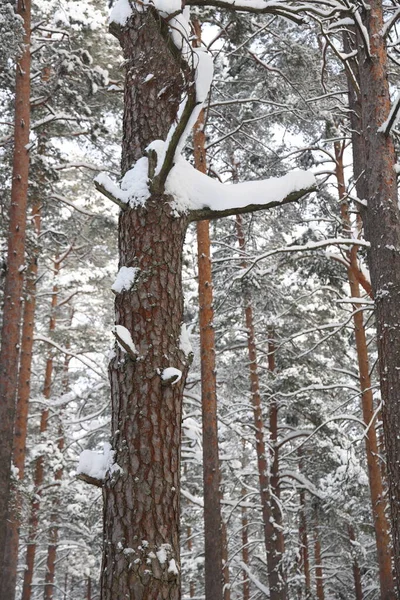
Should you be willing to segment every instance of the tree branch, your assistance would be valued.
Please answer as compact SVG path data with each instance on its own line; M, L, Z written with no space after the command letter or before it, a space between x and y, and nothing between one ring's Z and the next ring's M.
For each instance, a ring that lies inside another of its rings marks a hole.
M189 216L189 221L211 220L235 215L249 213L272 208L297 201L301 198L310 193L317 190L317 186L312 186L312 187L297 191L292 192L282 200L278 201L275 200L271 201L267 201L263 204L251 204L241 207L235 207L222 210L215 210L208 208L190 211Z
M103 481L89 476L84 473L79 473L76 477L84 482L97 487L103 487Z

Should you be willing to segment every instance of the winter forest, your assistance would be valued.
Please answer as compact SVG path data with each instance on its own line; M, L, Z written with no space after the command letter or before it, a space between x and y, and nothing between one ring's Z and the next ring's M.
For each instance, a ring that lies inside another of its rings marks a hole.
M396 150L400 143L400 7L398 0L67 0L0 0L0 293L1 315L0 390L0 600L400 600L400 217Z

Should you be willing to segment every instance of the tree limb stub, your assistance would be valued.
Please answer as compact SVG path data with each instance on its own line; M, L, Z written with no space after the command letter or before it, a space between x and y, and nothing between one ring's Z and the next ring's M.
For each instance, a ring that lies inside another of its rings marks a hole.
M112 193L107 190L105 186L100 183L96 181L94 181L95 186L97 190L110 200L120 207L123 210L127 210L128 206L127 204L123 202L119 199L115 197Z
M98 487L103 487L103 481L87 475L85 473L81 473L76 476L76 478L81 480L88 484Z

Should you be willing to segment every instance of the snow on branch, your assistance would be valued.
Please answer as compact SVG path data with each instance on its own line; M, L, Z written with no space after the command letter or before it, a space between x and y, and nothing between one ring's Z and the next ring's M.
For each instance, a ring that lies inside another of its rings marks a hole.
M164 192L172 196L171 205L177 215L187 212L191 221L217 218L265 209L295 201L310 192L316 190L316 181L313 173L299 170L291 172L282 177L236 184L224 184L196 170L186 161L180 157L176 162L167 179Z
M126 352L135 360L137 359L138 353L131 336L131 334L128 329L121 325L116 325L113 333L119 345L124 352Z
M115 462L114 458L115 452L109 443L104 443L103 452L102 454L91 450L85 450L80 454L78 467L77 470L77 477L90 484L100 487L102 486L107 474L110 473L121 472L122 470Z
M399 117L400 105L400 91L396 97L394 101L388 117L384 123L379 127L378 132L383 133L388 137L395 126L397 121Z

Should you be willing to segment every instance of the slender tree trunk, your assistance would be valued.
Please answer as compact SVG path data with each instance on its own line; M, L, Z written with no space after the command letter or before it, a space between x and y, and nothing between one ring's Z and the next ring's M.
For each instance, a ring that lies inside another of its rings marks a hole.
M382 598L385 598L385 594L393 592L394 585L392 575L391 555L389 525L386 515L386 506L379 455L379 449L375 422L371 422L375 411L371 383L367 341L364 325L363 313L359 305L353 304L353 316L361 393L363 419L368 428L365 437L366 453L373 518ZM352 227L349 215L346 197L343 162L343 150L337 142L335 146L336 170L343 227L347 235L351 235ZM348 278L352 298L360 298L360 289L359 284L354 274L354 268L357 264L357 247L355 244L348 253L349 266L348 271Z
M314 538L314 548L315 568L315 572L316 594L318 600L325 600L323 575L322 560L321 545L319 533L318 508L314 508L314 526L313 530Z
M353 526L349 524L348 527L348 531L351 548L351 552L353 559L353 574L355 590L355 594L356 600L363 600L362 586L361 577L361 573L357 558L352 542L355 542L356 540Z
M271 459L271 473L270 477L271 493L271 513L275 529L276 543L276 551L282 558L284 553L284 542L282 513L280 505L280 490L279 467L278 431L278 405L275 397L273 396L270 401L269 420L270 437ZM270 330L268 334L268 366L270 374L273 375L275 371L275 355L276 349L274 340L275 336L274 331Z
M272 519L271 497L268 461L267 457L269 452L266 446L264 435L264 430L257 360L253 314L250 294L247 288L243 287L243 293L245 308L245 320L247 329L251 393L256 434L256 448L263 521L265 544L267 556L268 574L271 600L285 600L287 596L287 591L282 568L282 554L277 543L276 533ZM241 250L245 251L245 240L241 215L236 215L236 222L237 236Z
M3 318L1 336L0 365L0 541L0 589L9 598L13 598L15 585L13 568L5 559L7 527L11 485L11 466L13 447L13 435L16 403L21 311L21 298L23 290L23 270L25 254L26 222L29 164L30 96L30 66L31 0L18 0L17 13L23 18L24 26L23 54L17 64L16 75L14 134L14 147L8 241L7 268L5 280Z
M61 502L60 487L56 487L53 502L51 518L51 524L49 532L49 542L47 554L44 595L44 600L52 600L54 593L54 585L57 551L59 536L59 510ZM66 355L64 361L62 384L63 393L67 393L69 381L69 373L68 369L70 360L70 356ZM64 450L65 440L61 419L60 420L58 431L58 449L61 456ZM62 481L63 475L63 467L60 467L55 474L55 482L58 483ZM69 310L69 327L71 327L74 313L72 305ZM88 589L91 590L91 580L89 576L88 581ZM68 338L65 344L66 348L69 349L70 343Z
M24 575L22 595L21 600L30 600L32 591L32 584L36 551L36 541L39 524L39 516L41 487L44 481L44 455L39 455L35 462L34 483L35 492L31 503L28 530L28 535L26 555ZM56 324L56 318L55 311L57 306L58 296L58 285L57 280L60 267L59 257L56 257L54 264L54 282L52 290L51 307L49 327L50 334L54 331ZM49 349L46 364L43 391L44 398L48 400L51 394L51 387L53 368L53 358L52 349ZM47 430L48 425L49 409L46 408L42 411L40 425L40 434L43 435Z
M202 409L203 458L204 510L205 562L205 594L206 600L223 600L224 593L223 562L223 525L221 516L220 497L220 467L219 460L215 349L212 273L210 231L209 233L209 221L199 221L197 227L199 307ZM196 169L203 173L207 171L206 160L204 122L204 113L202 110L194 128L194 159ZM199 21L194 22L197 39L196 45L200 45L201 31Z
M31 377L31 370L36 301L36 283L38 267L38 247L36 241L30 257L26 275L22 333L21 338L20 363L18 378L18 387L14 436L13 457L14 466L18 469L18 478L21 482L24 477L28 418ZM22 498L17 486L14 491L14 505L7 522L7 534L6 549L4 558L5 564L4 570L8 573L8 589L7 593L9 600L13 600L15 596L17 575L19 540L19 533L21 522ZM36 236L40 233L40 203L35 203L32 209L32 219Z
M361 211L366 237L371 244L368 254L371 282L376 305L377 337L381 391L383 406L382 410L386 445L394 559L398 594L400 591L400 465L400 439L398 434L400 427L400 406L398 400L398 391L400 387L400 326L400 305L398 301L400 294L400 213L398 202L396 175L393 168L396 162L395 150L391 136L379 130L389 117L390 101L387 73L387 53L383 33L383 13L381 0L373 0L361 8L361 16L369 42L368 50L358 27L356 33L356 47L358 54L358 78L360 89L359 98L355 98L354 92L350 91L350 107L358 117L361 128L353 136L353 154L354 170L357 181L357 196L367 201L367 207ZM392 600L395 596L391 573L380 573L382 600ZM358 118L353 115L353 122Z
M89 575L87 582L87 600L92 600L91 587L91 578Z
M245 566L249 566L250 564L249 541L248 532L248 516L246 507L242 505L241 508L241 520L242 526L241 530L242 544L242 560ZM242 572L243 582L243 600L250 600L250 581L247 573L244 569ZM243 471L247 466L246 445L246 441L243 437L242 444L243 450L242 467ZM243 486L241 494L244 500L248 491Z
M301 564L304 575L305 591L305 598L308 600L312 597L311 590L311 576L310 572L309 549L306 514L305 497L305 493L302 489L299 494L300 500L299 523L299 535L301 547Z
M190 526L188 526L187 529L187 546L189 554L192 554L193 549L192 534L192 530ZM189 595L192 599L195 595L195 587L193 579L191 577L189 584Z

